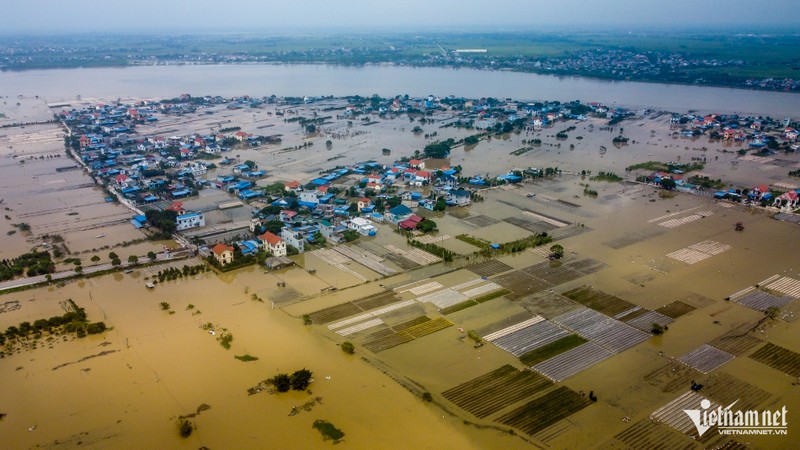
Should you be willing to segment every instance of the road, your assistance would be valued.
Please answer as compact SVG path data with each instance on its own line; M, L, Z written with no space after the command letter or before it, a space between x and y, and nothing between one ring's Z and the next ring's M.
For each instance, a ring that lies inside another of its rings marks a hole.
M16 288L47 282L47 275L40 275L36 276L16 279L0 283L0 292ZM132 264L125 262L118 266L113 266L111 262L83 267L83 274L85 275L114 269L121 270L134 267L140 267L140 264ZM178 250L180 251L170 253L164 252L157 253L155 263L164 263L181 259L192 254L192 250ZM75 270L68 270L50 274L51 281L55 281L76 276ZM146 255L139 257L139 261L149 261Z

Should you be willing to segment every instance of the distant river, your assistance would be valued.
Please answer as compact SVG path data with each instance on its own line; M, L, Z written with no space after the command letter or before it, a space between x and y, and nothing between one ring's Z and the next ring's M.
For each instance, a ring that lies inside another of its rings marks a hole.
M77 96L113 98L120 97L172 97L182 94L235 96L239 95L268 96L374 95L389 96L404 94L415 96L433 95L442 96L451 95L476 98L487 96L528 100L595 101L613 105L641 108L645 107L680 112L691 110L710 112L770 115L777 118L800 117L800 94L652 83L607 81L575 77L561 77L523 73L441 68L417 68L386 65L359 67L305 65L200 65L144 66L121 68L58 69L17 72L0 72L0 96L37 95L51 101L73 99Z

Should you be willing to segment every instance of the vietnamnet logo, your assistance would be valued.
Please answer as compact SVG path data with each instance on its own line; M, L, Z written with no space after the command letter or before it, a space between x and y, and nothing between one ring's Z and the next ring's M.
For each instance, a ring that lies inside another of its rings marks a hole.
M788 431L786 418L788 413L785 405L779 410L772 411L768 410L761 411L753 410L742 411L738 410L734 412L730 409L740 400L737 400L725 408L720 406L716 409L709 410L711 403L708 399L703 399L700 405L701 409L683 410L690 418L701 436L714 426L717 426L720 434L737 435L787 435Z

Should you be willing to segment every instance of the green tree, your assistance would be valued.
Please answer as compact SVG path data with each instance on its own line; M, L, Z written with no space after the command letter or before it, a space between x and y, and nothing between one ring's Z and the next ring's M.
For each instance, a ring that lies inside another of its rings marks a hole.
M159 305L160 309L166 311L170 309L170 304L167 302L162 301Z
M436 211L444 211L446 208L446 203L444 197L439 197L441 198L438 198L434 205L433 210Z
M128 260L129 264L134 265L138 263L138 257L135 255L130 255L128 258Z
M116 267L120 265L121 265L121 261L119 258L115 258L111 260L112 266Z
M74 270L76 274L80 274L84 271L83 270L82 266L78 265L77 265Z
M425 233L431 232L436 230L437 226L435 222L431 220L427 219L424 219L417 224L417 229Z
M148 258L151 262L156 260L157 258L156 252L150 251L146 254Z
M348 354L353 354L355 353L355 349L354 345L350 342L346 341L341 344L341 350Z
M666 190L671 190L675 189L676 185L675 181L669 178L663 178L660 183L661 187Z
M564 253L564 247L559 244L554 244L554 245L550 247L551 254L552 254L558 258L559 258L563 257Z
M290 377L290 383L293 390L301 391L305 391L308 387L311 381L312 376L312 372L304 368L300 370L294 372Z
M277 392L288 392L292 385L290 376L287 374L278 374L270 380L275 388Z
M93 255L91 259L92 263L97 264L100 260L101 258L97 255Z
M108 255L109 260L119 259L119 257L116 253L112 251Z

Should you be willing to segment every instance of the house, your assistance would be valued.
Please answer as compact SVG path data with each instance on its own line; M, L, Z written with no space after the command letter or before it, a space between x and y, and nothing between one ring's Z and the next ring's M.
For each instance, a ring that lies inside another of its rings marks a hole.
M377 234L377 230L373 223L369 220L361 217L357 217L350 220L347 224L347 228L358 232L362 235L367 236L373 236Z
M288 192L290 191L299 192L302 190L302 186L301 186L300 182L295 180L296 181L285 181L284 184L284 190Z
M212 253L217 262L222 266L233 262L234 258L234 247L221 243L217 243L212 249Z
M409 165L413 168L421 170L425 168L425 161L423 160L417 159L413 159L409 161Z
M302 206L308 207L312 209L319 203L319 200L316 189L311 191L303 191L299 193L298 203Z
M418 225L423 219L423 218L413 213L409 218L402 221L397 224L401 229L408 230L412 230L416 229Z
M296 211L288 210L282 210L279 215L279 220L282 222L286 223L290 223L294 222L296 218L298 213Z
M371 206L371 201L369 198L363 197L365 198L360 198L357 203L357 207L359 212L362 212L364 208L367 208Z
M786 128L784 131L784 138L790 141L794 141L797 140L798 136L798 131L793 128Z
M402 204L394 207L389 210L385 215L386 220L394 224L396 224L405 219L409 218L412 214L412 210L408 207Z
M471 204L471 197L470 192L464 189L457 189L446 193L445 200L448 205L461 206L467 206Z
M115 180L118 187L123 188L129 187L129 186L132 181L126 174L120 174L115 177Z
M246 140L248 136L247 132L239 131L237 132L236 132L234 138L241 142L242 142Z
M179 215L185 214L185 211L183 207L183 202L179 201L174 201L171 205L163 209L166 211L173 211L177 213Z
M258 237L265 249L274 256L278 257L287 255L286 247L286 242L278 236L268 231Z
M284 245L288 244L297 249L299 253L304 253L304 246L305 242L301 233L288 227L283 227L281 230L281 238L285 241Z
M456 189L458 186L458 180L455 176L445 174L440 177L436 180L437 184L443 189Z
M204 215L201 213L187 213L176 216L176 230L180 231L192 228L200 227L205 225Z

